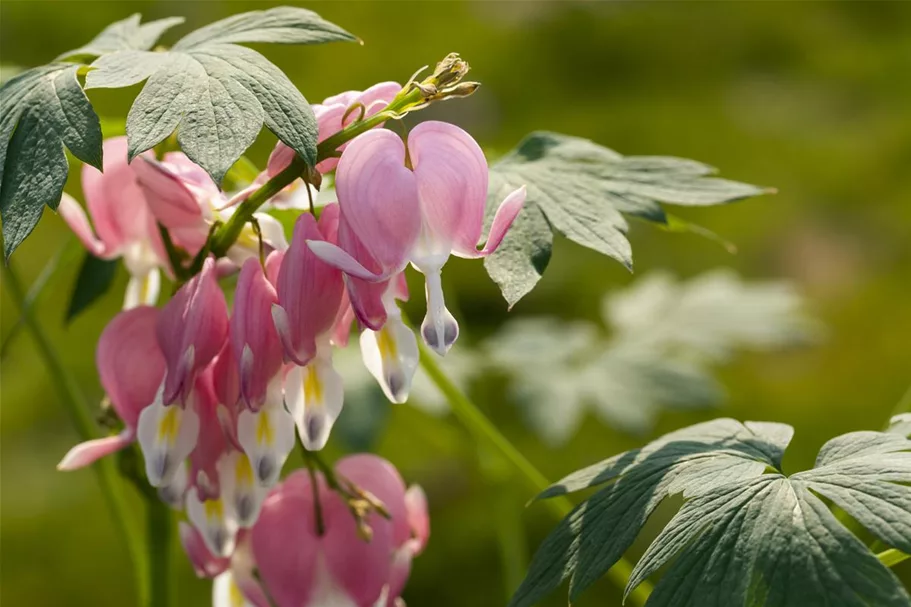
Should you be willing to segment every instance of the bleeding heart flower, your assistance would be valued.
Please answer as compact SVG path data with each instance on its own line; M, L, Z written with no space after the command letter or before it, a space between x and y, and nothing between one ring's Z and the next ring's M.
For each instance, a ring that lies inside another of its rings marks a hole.
M445 354L458 337L458 324L445 307L441 281L441 270L451 254L467 258L485 257L497 248L523 205L525 197L524 186L509 194L497 210L484 249L477 249L483 228L488 188L488 166L480 147L465 131L451 124L431 121L422 123L410 132L406 143L389 130L368 131L351 142L338 165L336 187L346 230L350 229L356 243L339 246L315 239L308 246L323 260L355 278L370 282L383 282L402 271L409 262L426 276L427 313L420 330L424 341L439 354Z
M310 477L304 470L294 473L270 493L263 506L260 518L251 533L252 553L263 584L277 607L314 607L328 605L363 607L391 605L402 592L409 574L411 560L423 546L430 532L426 504L419 489L406 490L404 483L391 463L372 455L355 455L340 460L335 473L373 495L381 501L392 517L388 520L373 512L365 519L372 532L371 541L365 541L358 532L358 526L344 499L338 494L329 490L321 476L317 475L317 487L313 487ZM321 517L322 535L319 530L317 515ZM319 511L315 507L315 492L319 501Z
M94 232L85 212L73 198L64 193L57 211L92 255L104 259L122 259L131 276L128 284L123 307L127 309L142 305L154 305L157 301L160 288L160 267L167 267L167 258L156 223L143 192L139 187L133 165L127 164L127 142L125 136L104 140L104 173L87 164L82 167L82 185L88 211L94 225Z
M110 399L112 407L126 427L119 435L87 441L72 448L57 466L61 470L73 470L93 463L100 458L124 448L135 440L141 412L154 402L165 373L165 360L156 339L155 330L159 315L158 309L146 305L119 313L108 325L101 334L96 353L96 363L99 371L101 383Z
M194 255L204 246L214 221L227 221L234 212L236 205L247 197L254 189L246 189L231 198L226 197L203 169L194 163L181 152L174 152L166 154L162 162L146 155L135 160L132 165L138 177L138 181L154 217L168 229L174 243ZM266 213L255 213L254 217L259 225L260 236L250 224L246 224L234 244L227 253L227 257L238 266L250 257L258 257L260 238L268 251L287 248L283 229L279 221Z
M298 218L291 246L283 257L277 280L278 304L272 306L272 315L286 358L297 365L289 370L284 382L285 402L296 423L303 445L310 450L320 450L327 441L331 428L341 411L343 403L342 379L332 366L332 340L340 332L336 329L346 316L347 304L341 272L318 258L306 245L310 240L337 241L339 205L332 204L324 208L318 224L310 214L303 214Z

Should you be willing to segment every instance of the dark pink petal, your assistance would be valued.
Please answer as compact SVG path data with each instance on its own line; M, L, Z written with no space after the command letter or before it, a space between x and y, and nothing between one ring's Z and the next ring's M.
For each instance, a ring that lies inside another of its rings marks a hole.
M273 490L263 503L258 520L252 529L251 540L253 555L261 577L277 607L299 607L307 605L315 588L314 584L319 558L321 539L317 534L317 528L312 491L307 471L299 470L291 475L280 485ZM328 490L323 482L319 488L321 495Z
M237 362L233 355L233 350L230 340L225 340L221 350L212 364L212 378L216 397L219 403L230 409L235 409L240 399L240 381L238 375Z
M212 382L212 367L209 367L197 377L191 396L192 404L199 419L199 431L196 444L190 455L191 484L195 485L200 500L216 499L220 496L219 476L217 468L218 460L229 448L222 421L218 415L218 403Z
M453 249L472 249L477 246L482 231L488 184L488 167L483 152L473 138L462 129L452 124L429 120L420 124L411 131L408 138L408 147L414 169L425 228L436 243L432 248L434 254Z
M180 397L186 398L193 386L197 374L210 363L219 352L227 336L228 326L228 313L224 296L216 281L214 259L210 257L205 261L202 271L183 286L161 311L156 327L158 342L164 354L168 369L163 397L164 404L170 404Z
M135 430L140 412L154 401L156 393L165 375L165 359L156 340L156 325L161 311L153 307L141 306L120 313L109 323L100 336L96 353L96 361L101 383L111 400L112 406L128 428Z
M180 542L193 567L194 571L199 578L213 578L228 569L230 562L230 558L216 557L210 552L198 530L188 523L180 520L179 525Z
M235 292L234 309L231 319L230 336L234 356L239 365L240 393L247 407L255 411L265 402L267 386L281 368L282 362L282 347L272 319L272 306L278 302L276 291L267 279L258 259L248 259L242 267Z
M378 330L386 322L386 310L381 297L387 288L387 281L371 282L347 275L346 282L349 299L353 310L360 323L373 330ZM382 274L383 268L375 261L370 253L357 238L348 225L343 213L339 223L339 246L355 258L362 266L378 275Z
M341 273L318 258L307 245L308 240L322 242L323 237L313 216L305 213L298 218L290 247L286 252L282 261L278 279L278 295L279 305L272 313L285 350L285 356L300 365L305 365L316 354L316 338L331 330L339 309L344 287ZM282 310L276 316L276 310Z
M120 434L87 441L79 444L70 449L57 466L58 470L65 471L78 469L91 464L101 458L116 452L128 446L134 442L135 438L132 430L128 429Z
M384 271L395 272L403 269L421 230L421 215L415 176L405 166L405 145L397 135L387 130L372 130L354 139L344 153L338 166L336 188L342 215L353 233Z

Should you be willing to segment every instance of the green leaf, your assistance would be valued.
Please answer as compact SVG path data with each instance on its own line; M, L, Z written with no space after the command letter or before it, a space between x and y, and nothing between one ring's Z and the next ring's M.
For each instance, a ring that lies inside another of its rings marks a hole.
M549 132L536 132L525 138L513 151L491 167L491 184L488 208L497 208L505 192L526 184L528 194L522 215L532 215L533 219L521 223L508 234L499 251L490 257L485 266L511 306L533 288L547 264L552 243L546 231L555 230L575 242L618 260L628 268L632 269L632 251L625 234L628 228L627 215L666 225L668 220L660 203L694 206L719 204L770 192L764 188L707 176L714 172L713 168L698 162L670 157L625 157L588 140Z
M137 13L127 18L109 25L90 42L78 48L65 52L57 57L56 61L91 58L122 50L150 50L164 33L171 28L184 22L184 17L173 17L153 21L140 25L141 16Z
M119 88L147 81L128 114L126 127L131 158L156 145L176 130L182 150L220 184L229 169L252 143L264 124L313 166L316 159L317 125L308 102L279 69L257 52L235 44L247 42L268 42L307 44L356 40L352 35L305 9L281 7L276 9L249 12L214 23L184 37L168 52L152 52L140 50L122 50L102 56L94 62L86 80L86 88Z
M86 253L78 274L66 315L66 321L69 322L86 309L108 291L114 280L118 264L116 260L107 260L98 258L90 254Z
M831 499L883 542L907 551L911 538L911 441L896 435L874 432L856 432L833 439L822 448L814 469L787 477L780 472L782 454L793 432L787 425L721 419L673 432L640 449L621 454L570 475L542 493L541 498L603 485L593 496L575 508L541 546L524 581L511 602L512 607L531 606L569 577L571 601L602 575L624 554L658 504L670 495L682 494L684 505L639 560L627 587L627 594L649 576L666 567L647 603L648 607L723 605L731 607L842 607L868 605L895 607L911 605L911 599L899 581L856 536L840 524L818 495Z
M67 63L55 63L24 71L0 86L0 215L3 221L4 253L7 259L36 226L41 216L44 204L56 210L67 177L68 167L64 145L79 159L100 169L102 165L102 135L99 120L77 79L79 66Z
M737 348L768 349L806 343L821 333L817 325L802 312L802 299L788 284L771 282L751 283L740 280L732 271L711 271L682 283L665 273L653 272L604 298L602 308L603 321L614 333L606 340L602 326L582 321L566 322L552 317L520 318L509 322L483 345L492 362L510 376L509 391L534 430L550 445L557 446L569 440L591 412L611 426L627 432L642 433L651 429L663 409L694 409L719 405L725 392L712 375L710 364L726 361Z

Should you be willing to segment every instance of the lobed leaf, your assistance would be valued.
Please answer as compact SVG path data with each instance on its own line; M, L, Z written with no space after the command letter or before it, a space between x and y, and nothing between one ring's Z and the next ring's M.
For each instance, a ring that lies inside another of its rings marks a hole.
M137 13L109 25L91 41L82 47L65 52L57 57L57 61L96 57L121 50L150 50L164 33L171 28L184 22L184 17L173 17L161 19L141 24L141 15Z
M146 50L124 49L98 57L86 78L86 88L120 88L147 81L128 114L126 127L130 159L154 146L176 131L179 143L186 154L220 183L229 169L252 143L264 124L311 165L316 161L317 126L312 110L304 97L278 68L259 53L236 43L264 42L306 44L356 40L354 36L310 11L288 6L236 15L201 28L179 40L169 52L150 52Z
M750 185L707 176L715 170L699 162L669 157L625 157L588 140L549 132L536 132L526 137L513 151L491 167L491 185L488 206L495 209L502 199L503 192L523 185L527 187L526 208L498 251L486 261L485 266L511 306L531 290L540 278L549 259L552 239L546 232L555 230L578 244L590 248L617 260L632 269L632 251L626 236L628 228L627 215L666 225L668 221L660 203L696 206L720 204L765 193L769 190ZM522 215L532 215L532 219L522 222Z
M572 511L539 548L527 576L509 604L514 607L531 606L569 577L571 602L622 557L656 506L669 495L682 494L685 504L646 551L631 574L626 594L648 577L666 568L646 606L702 606L706 605L790 607L909 606L911 599L899 581L856 536L840 524L818 495L831 499L886 544L907 552L911 536L911 442L900 435L861 431L833 439L822 448L815 468L786 478L780 471L780 460L793 432L787 425L721 419L673 432L639 449L624 453L570 475L549 488L540 498L598 486L604 486Z
M0 86L0 212L3 222L4 254L7 259L37 225L45 205L56 210L69 172L64 148L69 149L76 157L100 170L102 165L102 135L99 120L77 79L79 66L68 63L53 63L20 73Z

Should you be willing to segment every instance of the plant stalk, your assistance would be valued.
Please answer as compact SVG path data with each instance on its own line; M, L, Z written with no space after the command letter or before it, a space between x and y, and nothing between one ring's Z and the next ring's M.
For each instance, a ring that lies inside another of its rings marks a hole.
M53 345L34 315L26 299L25 293L11 265L0 264L7 291L20 311L24 326L32 336L46 367L51 381L79 436L83 441L98 438L93 418L78 385L61 361ZM144 602L149 594L149 585L144 573L146 561L140 538L127 513L128 509L117 474L115 464L111 458L103 458L91 466L95 474L105 501L126 548L133 566L139 599Z
M911 558L911 555L905 553L893 548L894 549L889 549L877 554L877 559L884 565L891 568L908 559Z
M146 605L150 607L168 607L171 603L172 590L171 583L172 526L170 508L158 499L146 499L147 544L149 559L148 565L149 595Z
M454 414L478 440L484 441L503 456L521 475L532 489L537 492L545 490L550 484L546 477L525 458L493 424L473 402L458 388L441 369L433 354L426 347L423 343L419 343L420 349L420 363L431 380L446 397ZM606 575L612 582L621 588L625 588L632 571L632 565L624 559L619 559ZM560 520L567 516L574 507L566 497L558 497L543 501L552 513ZM628 595L628 601L633 605L643 607L653 587L648 581L644 581Z

